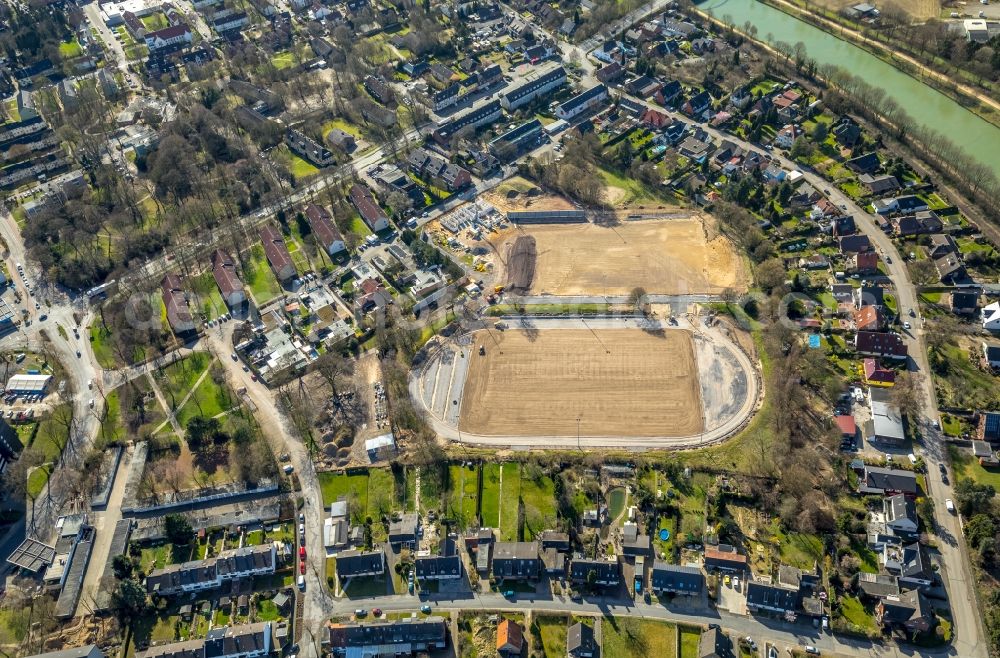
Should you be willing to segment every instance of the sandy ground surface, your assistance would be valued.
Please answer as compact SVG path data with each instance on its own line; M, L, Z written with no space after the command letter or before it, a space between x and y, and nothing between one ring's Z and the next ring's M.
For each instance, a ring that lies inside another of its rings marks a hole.
M696 360L690 333L681 329L652 332L629 330L575 330L564 330L491 332L493 337L483 331L475 333L461 405L461 430L485 434L527 434L573 436L579 430L580 435L685 436L700 433L703 422ZM486 346L485 357L478 354L478 345Z
M531 293L557 295L626 295L638 286L650 293L670 294L718 293L727 288L746 290L747 276L743 264L730 242L721 236L708 240L700 217L686 219L625 221L613 226L593 224L525 225L510 229L496 242L498 254L497 281L504 281L506 276L506 257L518 236L529 235L535 238L537 255Z

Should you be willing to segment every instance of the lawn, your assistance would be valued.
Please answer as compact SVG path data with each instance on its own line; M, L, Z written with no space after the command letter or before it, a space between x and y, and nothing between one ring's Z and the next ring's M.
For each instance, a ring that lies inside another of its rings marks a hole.
M256 622L275 621L282 619L281 612L271 599L259 599L256 605Z
M624 512L627 498L626 490L621 487L616 487L609 491L608 495L609 503L609 514L611 522L614 523L619 517Z
M98 321L91 324L89 329L91 348L98 363L102 368L109 369L113 369L119 366L117 356L111 343L111 334L109 330L105 330Z
M978 345L972 344L967 348L956 345L947 345L939 355L931 351L930 357L933 380L940 399L940 406L967 409L986 409L995 407L1000 400L1000 388L995 377L981 370L969 360L969 349L978 349Z
M282 291L266 259L262 245L256 243L251 250L250 258L247 263L244 273L244 280L258 306L262 305L280 295Z
M369 477L367 473L350 474L342 473L321 472L317 475L323 494L323 503L325 508L342 496L346 496L352 519L361 523L364 519L364 515L368 508L368 501Z
M290 237L285 239L286 246L297 272L301 275L313 268L304 249L300 247L299 243Z
M520 498L524 505L524 541L531 541L544 530L552 528L556 523L556 501L554 489L554 483L551 478L540 473L536 474L532 477L527 473L522 472L520 487L521 491Z
M499 532L502 539L508 541L516 541L518 536L518 502L521 490L521 483L520 464L512 462L502 464L502 477L500 497Z
M235 405L235 397L231 389L225 383L217 384L209 373L201 382L188 400L177 413L177 420L182 426L186 426L191 419L197 417L213 417L227 411Z
M678 631L680 635L680 654L679 658L698 658L698 653L701 630L695 627L683 626L679 626Z
M115 390L106 396L106 403L104 415L101 420L100 437L101 442L105 445L124 440L126 434L120 407L120 399L118 390Z
M780 558L782 563L805 570L811 570L817 560L822 560L823 552L823 543L820 537L803 533L783 533L778 526L778 522L776 519L772 527L772 541L777 542L780 547Z
M73 38L71 41L60 43L59 46L59 52L60 58L64 60L71 59L78 57L82 54L82 48L77 39Z
M855 597L847 596L840 597L840 613L844 620L848 625L850 630L858 630L866 634L876 632L875 620L873 614L867 610L860 600Z
M397 508L397 498L396 485L392 473L389 469L370 469L368 483L367 514L376 521L382 517L388 515Z
M1000 492L1000 469L993 468L987 469L980 465L969 452L949 445L949 452L956 478L961 479L970 478L978 483L991 485Z
M54 466L50 463L46 463L30 471L27 478L26 494L31 500L35 500L41 493L48 481Z
M677 628L675 624L648 620L637 619L633 617L604 617L602 625L603 641L601 651L602 656L620 658L645 658L654 655L658 658L676 658L677 638Z
M497 463L483 464L481 506L482 522L485 527L499 527L500 519L500 481L501 465Z
M140 560L140 568L143 573L147 573L152 570L163 568L168 565L181 563L190 559L192 551L192 546L184 546L178 547L169 543L165 543L157 546L146 546L141 549Z
M155 12L140 19L146 30L151 32L163 29L169 26L166 16L161 12Z
M476 467L468 467L456 465L449 465L449 492L446 503L446 510L449 516L456 519L462 528L468 528L475 524L478 500L478 471Z
M64 403L56 408L39 423L39 427L31 446L42 455L43 461L48 462L57 461L68 441L73 413L71 403Z
M327 122L322 126L321 130L324 140L333 129L339 129L353 136L357 139L361 139L362 135L360 128L340 117L338 117Z
M170 409L177 409L183 399L192 389L200 377L208 368L212 358L209 354L202 352L196 352L179 360L154 373L158 385Z
M284 52L276 53L271 58L271 63L276 69L281 70L295 65L296 61L294 53L286 51Z
M606 200L614 206L619 207L646 201L661 200L643 184L635 179L621 175L615 172L603 168L599 171L607 186L605 193Z
M566 636L568 624L566 617L556 616L539 616L534 619L533 624L536 635L540 640L544 656L554 656L559 657L566 656ZM535 646L537 647L537 640Z
M350 232L354 233L363 238L365 238L373 233L372 232L359 215L355 214L352 219L350 227Z
M219 290L213 274L208 271L196 277L192 277L188 280L195 297L193 307L209 320L215 319L229 310Z

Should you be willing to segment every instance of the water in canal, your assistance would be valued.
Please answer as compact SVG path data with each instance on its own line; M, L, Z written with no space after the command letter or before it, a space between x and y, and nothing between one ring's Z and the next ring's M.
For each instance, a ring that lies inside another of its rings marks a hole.
M782 41L792 44L800 41L805 44L808 55L820 65L837 65L871 83L880 84L886 93L897 101L913 119L945 134L968 153L991 167L996 175L1000 179L1000 129L979 117L948 97L859 48L798 19L755 0L707 0L698 7L720 18L728 15L734 25L740 27L748 21L757 27L757 39L767 40L769 34L774 41Z

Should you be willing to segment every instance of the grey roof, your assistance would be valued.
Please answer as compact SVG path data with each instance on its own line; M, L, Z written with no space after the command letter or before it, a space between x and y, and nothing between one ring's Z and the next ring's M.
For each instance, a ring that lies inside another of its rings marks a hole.
M657 560L653 565L651 576L651 588L657 590L665 590L688 593L698 593L704 588L705 578L701 569L670 564Z
M579 652L594 653L597 648L592 627L578 622L570 626L567 632L567 638L566 645L568 653L572 654Z
M55 548L31 538L26 538L7 558L7 562L29 571L36 572L42 568L51 564L56 554Z
M880 438L897 440L901 441L905 439L905 434L902 419L897 409L890 404L882 401L872 400L871 406L872 418L875 436Z
M886 510L886 517L888 521L893 521L903 519L909 520L915 523L917 519L914 500L902 494L897 494L886 499L884 503Z
M801 599L801 591L797 588L790 588L754 581L747 583L747 605L782 611L793 611L798 609Z
M570 578L573 583L586 583L588 574L592 571L596 571L596 582L601 583L611 582L615 583L620 580L620 566L618 562L614 561L583 559L575 559L571 561L570 570Z
M334 650L342 650L354 647L391 647L416 643L444 643L446 636L446 628L444 619L437 617L430 617L425 619L407 620L384 623L337 623L329 625L330 645Z
M384 554L382 549L370 552L345 551L338 554L336 558L336 568L338 577L348 577L358 574L365 574L384 570Z
M917 489L916 477L913 472L887 468L866 466L864 483L868 488L895 491L906 493L916 493Z
M66 648L56 651L29 656L25 658L104 658L104 653L95 645L91 644L86 646Z
M270 642L271 626L270 622L261 622L253 624L216 628L208 631L204 643L204 658L213 658L225 656L254 654L262 651Z
M419 522L419 516L415 513L408 513L403 514L400 521L391 521L388 534L390 543L397 543L411 541L415 541Z
M710 628L703 632L699 638L698 653L698 658L730 658L733 654L729 638L718 628Z
M501 559L537 559L539 554L539 542L496 542L493 554L494 560Z
M877 597L894 596L898 596L899 590L898 580L896 576L862 572L858 574L858 585L860 589L870 596Z
M458 554L445 556L441 555L419 556L415 558L414 565L417 578L436 578L455 575L461 575L461 559Z

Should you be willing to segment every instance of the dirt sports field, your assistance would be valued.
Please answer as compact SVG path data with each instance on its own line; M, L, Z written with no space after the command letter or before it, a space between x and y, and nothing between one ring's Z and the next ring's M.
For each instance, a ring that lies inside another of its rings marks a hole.
M746 289L748 278L743 263L729 241L722 237L708 240L700 217L634 221L626 221L610 226L587 223L548 225L522 225L510 230L497 247L500 270L497 279L522 294L581 295L627 295L636 287L642 287L652 294L713 294L730 287L742 292Z
M466 350L470 363L462 398L460 429L465 432L497 436L509 435L576 436L578 416L581 436L693 436L703 429L698 371L690 332L678 329L655 332L609 329L590 331L583 329L555 329L530 332L518 330L475 332L472 349ZM487 349L484 357L478 353L480 344Z
M894 4L908 13L914 18L922 20L939 17L941 13L941 3L937 0L894 0ZM857 3L840 0L819 0L818 4L827 9L838 12Z

